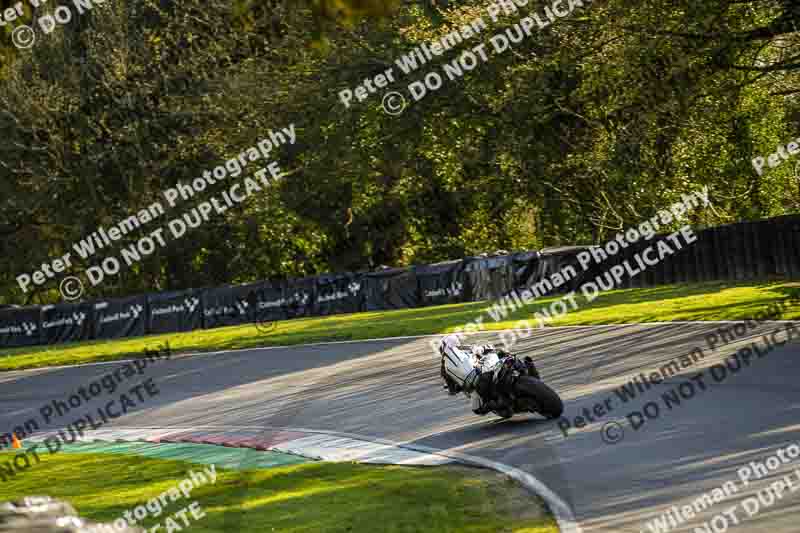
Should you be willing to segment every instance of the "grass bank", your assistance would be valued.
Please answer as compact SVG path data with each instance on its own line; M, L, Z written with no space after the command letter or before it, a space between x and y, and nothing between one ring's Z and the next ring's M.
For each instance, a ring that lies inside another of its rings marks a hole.
M248 325L109 341L99 341L6 350L0 351L0 370L13 370L104 361L142 356L145 349L155 349L168 341L173 352L202 352L330 341L354 340L451 332L483 315L485 330L511 329L518 320L531 318L535 312L548 306L560 297L541 298L495 322L485 312L494 304L482 302L393 311L371 312L281 321L269 332L261 332L252 325ZM752 317L770 304L784 299L800 290L800 282L780 282L738 284L717 282L713 283L662 286L653 288L618 290L601 293L591 304L578 297L580 308L552 322L551 326L616 324L670 321L738 320ZM800 307L794 307L784 314L783 319L800 319Z
M149 530L158 523L165 532L168 517L183 528L184 522L174 515L196 500L205 516L196 520L187 512L191 531L197 532L370 533L558 533L555 521L547 514L542 503L515 483L492 472L462 467L423 468L403 467L383 467L338 463L310 463L262 470L228 471L217 468L217 483L198 486L190 495L167 503L157 517L154 504L150 515L140 523ZM112 522L186 479L188 470L202 471L203 466L177 461L103 454L69 454L41 455L42 462L0 485L0 502L27 495L47 495L69 501L83 517L104 522ZM0 453L1 463L11 458L10 453Z

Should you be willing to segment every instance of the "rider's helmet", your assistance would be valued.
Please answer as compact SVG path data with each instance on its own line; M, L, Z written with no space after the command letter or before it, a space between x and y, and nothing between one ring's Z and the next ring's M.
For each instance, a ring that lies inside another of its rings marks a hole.
M462 335L458 334L447 334L440 342L439 349L441 354L444 355L444 351L447 347L452 348L464 345L464 340Z

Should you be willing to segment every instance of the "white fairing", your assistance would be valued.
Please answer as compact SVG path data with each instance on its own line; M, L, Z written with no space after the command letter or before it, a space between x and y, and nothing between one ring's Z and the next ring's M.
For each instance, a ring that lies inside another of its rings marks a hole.
M485 353L482 357L479 366L482 372L491 371L500 361L499 357L496 352L492 351L493 352Z
M466 393L472 392L474 387L474 378L481 372L491 371L499 361L498 355L492 350L488 350L482 346L474 347L464 344L463 339L459 335L453 334L443 338L440 345L443 356L445 371L447 375L462 387ZM472 411L476 411L482 407L483 399L476 393L471 396Z
M443 353L445 369L446 372L455 382L464 387L468 376L472 373L475 368L475 361L470 347L463 344L461 336L453 334L443 338L441 342L441 349Z

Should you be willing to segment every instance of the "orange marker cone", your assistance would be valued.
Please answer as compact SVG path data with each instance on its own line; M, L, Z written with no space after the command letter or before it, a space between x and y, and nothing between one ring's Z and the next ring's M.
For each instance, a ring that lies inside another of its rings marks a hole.
M12 448L16 449L20 449L22 448L22 444L15 434L12 433Z

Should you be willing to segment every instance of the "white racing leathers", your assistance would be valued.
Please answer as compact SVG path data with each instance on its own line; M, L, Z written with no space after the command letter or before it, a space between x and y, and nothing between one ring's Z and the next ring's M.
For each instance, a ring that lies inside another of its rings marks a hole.
M474 347L464 344L461 337L456 334L444 336L440 344L440 350L442 354L446 374L460 386L467 395L471 397L473 411L481 415L480 410L484 405L484 399L476 392L477 380L482 372L492 369L499 359L496 353L483 347Z

